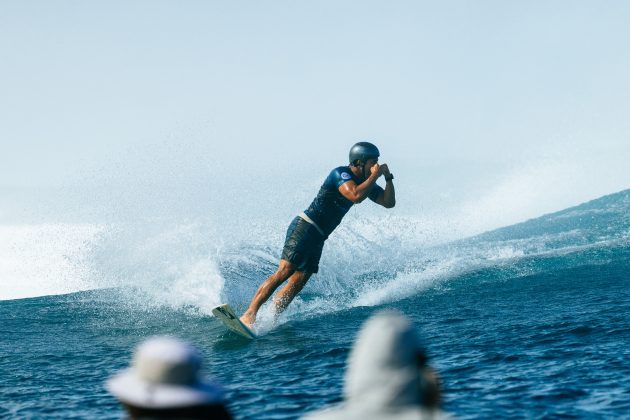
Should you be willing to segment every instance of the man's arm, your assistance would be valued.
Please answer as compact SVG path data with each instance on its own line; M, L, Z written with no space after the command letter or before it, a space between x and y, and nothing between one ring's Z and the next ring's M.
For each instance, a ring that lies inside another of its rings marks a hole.
M381 165L381 170L386 181L386 186L383 192L382 191L374 201L378 204L386 208L393 208L395 205L395 190L393 182L393 176L390 172L386 164Z
M338 188L340 193L346 198L354 203L360 203L367 197L372 189L381 173L379 165L375 164L371 169L370 167L371 172L370 176L365 181L358 185L352 180L346 182Z
M391 179L386 182L386 186L383 192L379 194L379 195L375 201L377 204L381 205L386 208L393 208L395 205L395 188Z

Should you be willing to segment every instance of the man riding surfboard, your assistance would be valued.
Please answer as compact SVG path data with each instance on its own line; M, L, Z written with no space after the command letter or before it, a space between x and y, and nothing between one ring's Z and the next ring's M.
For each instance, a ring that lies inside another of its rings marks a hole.
M367 198L384 207L391 208L395 206L395 191L393 183L394 177L386 164L377 164L380 153L376 145L366 142L359 142L352 146L349 153L349 165L337 167L331 171L310 206L293 220L288 229L278 270L260 285L247 310L239 319L250 328L254 324L258 310L282 283L287 282L274 298L276 313L282 312L302 289L313 273L317 273L324 242L339 224L344 216L354 204L360 203ZM377 185L376 181L380 176L384 176L386 183L385 190Z

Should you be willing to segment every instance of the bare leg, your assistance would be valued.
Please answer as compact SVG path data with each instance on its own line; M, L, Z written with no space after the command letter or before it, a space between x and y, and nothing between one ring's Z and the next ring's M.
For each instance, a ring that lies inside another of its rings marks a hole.
M295 266L286 260L281 260L277 271L264 281L259 287L252 300L249 307L240 318L241 322L251 327L255 322L257 313L260 308L269 298L277 288L293 274L295 270Z
M276 307L276 314L279 314L284 311L297 294L301 291L313 273L307 272L303 272L295 271L290 277L287 283L277 294L274 298L274 303Z

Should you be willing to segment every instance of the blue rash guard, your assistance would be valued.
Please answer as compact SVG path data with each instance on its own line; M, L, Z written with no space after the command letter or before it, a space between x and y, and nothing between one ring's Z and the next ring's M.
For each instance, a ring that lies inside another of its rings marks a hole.
M333 169L326 179L320 189L318 194L308 208L304 213L322 230L326 238L331 234L354 203L343 196L339 191L339 187L345 183L351 180L358 185L364 182L354 175L349 166L342 166ZM376 201L380 193L384 191L380 186L374 184L368 196L372 201Z

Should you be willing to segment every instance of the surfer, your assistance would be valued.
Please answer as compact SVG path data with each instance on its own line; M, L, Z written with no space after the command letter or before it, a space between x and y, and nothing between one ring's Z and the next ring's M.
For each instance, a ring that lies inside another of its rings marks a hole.
M295 217L288 228L280 263L278 269L260 285L247 310L239 319L250 328L256 320L257 313L261 307L281 284L287 281L286 285L278 292L274 299L276 313L281 313L306 284L312 274L317 273L324 242L337 226L353 204L360 203L367 198L386 208L392 208L395 204L394 176L386 164L378 164L380 153L376 145L366 142L359 142L352 146L349 153L349 165L337 167L330 172L312 203L304 212ZM375 183L381 175L387 183L384 189Z

